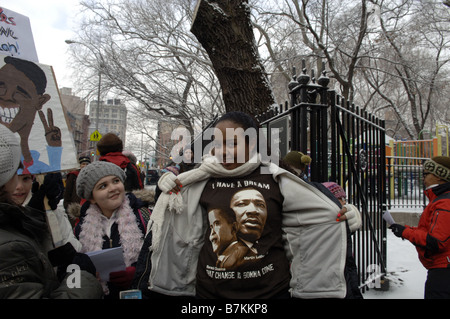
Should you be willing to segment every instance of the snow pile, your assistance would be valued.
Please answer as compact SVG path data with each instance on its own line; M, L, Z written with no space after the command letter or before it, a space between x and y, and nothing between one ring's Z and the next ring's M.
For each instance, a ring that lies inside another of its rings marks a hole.
M387 235L387 271L388 273L386 277L389 281L389 289L386 291L371 289L363 294L364 299L423 299L424 293L424 286L427 275L427 270L423 267L418 258L417 252L415 248L409 241L398 238L393 235L392 231L388 230Z

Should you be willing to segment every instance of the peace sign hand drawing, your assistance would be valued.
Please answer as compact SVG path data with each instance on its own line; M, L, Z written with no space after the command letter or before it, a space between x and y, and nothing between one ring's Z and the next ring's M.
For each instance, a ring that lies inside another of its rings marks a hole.
M45 135L47 143L49 146L58 147L62 146L61 135L61 131L59 127L54 126L53 115L52 111L49 107L47 110L48 124L43 112L40 109L38 112L43 125L45 130Z

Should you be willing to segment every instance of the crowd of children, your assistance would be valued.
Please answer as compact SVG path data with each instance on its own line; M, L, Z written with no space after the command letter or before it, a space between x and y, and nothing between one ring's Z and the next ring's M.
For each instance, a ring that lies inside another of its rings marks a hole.
M312 163L310 157L294 150L279 165L262 160L258 148L262 136L244 134L248 130L258 131L258 125L251 116L241 112L228 112L215 123L214 148L196 165L189 163L188 168L168 168L158 183L158 199L142 195L143 185L137 169L124 152L121 140L115 134L106 134L98 144L100 159L91 163L88 158L80 157L80 168L68 174L64 188L60 173L49 173L42 179L22 172L20 144L14 134L0 124L0 298L120 298L120 292L139 288L143 298L170 298L175 297L203 299L363 298L358 288L357 271L352 252L351 235L362 226L360 213L356 207L347 203L344 189L333 182L320 184L308 181L306 167ZM434 230L428 230L425 223L417 228L391 225L395 235L410 240L420 248L421 259L439 269L444 263L431 263L426 259L433 255L444 256L447 251L446 215L432 217ZM88 253L121 247L124 269L110 272L106 278L100 277ZM450 165L437 159L426 162L426 173L441 177L434 182L445 185L450 179ZM80 270L81 289L73 289L73 266ZM448 277L448 267L442 272L433 271L435 283ZM430 283L434 296L447 291ZM58 205L63 198L63 208Z

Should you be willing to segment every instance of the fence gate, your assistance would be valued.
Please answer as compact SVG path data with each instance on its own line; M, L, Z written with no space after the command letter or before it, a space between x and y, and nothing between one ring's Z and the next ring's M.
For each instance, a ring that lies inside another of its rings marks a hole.
M313 70L309 77L303 64L302 74L295 76L289 85L291 102L257 116L262 126L269 130L284 122L289 124L287 129L290 133L287 149L300 151L311 156L312 160L309 170L309 180L316 182L334 181L345 189L347 196L347 202L353 204L360 210L363 222L362 227L352 236L354 253L358 269L361 291L379 286L382 277L386 272L386 226L382 218L386 200L386 162L384 121L379 119L348 102L327 87L329 82L324 71L316 81ZM286 150L282 148L279 153L282 158Z

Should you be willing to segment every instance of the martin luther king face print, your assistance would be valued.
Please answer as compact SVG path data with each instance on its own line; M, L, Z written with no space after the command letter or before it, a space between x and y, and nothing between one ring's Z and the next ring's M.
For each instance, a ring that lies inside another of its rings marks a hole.
M235 213L238 226L238 237L249 242L255 243L261 236L265 226L267 218L267 207L266 202L262 194L257 190L253 188L245 188L235 193L232 197L230 203L230 207Z

